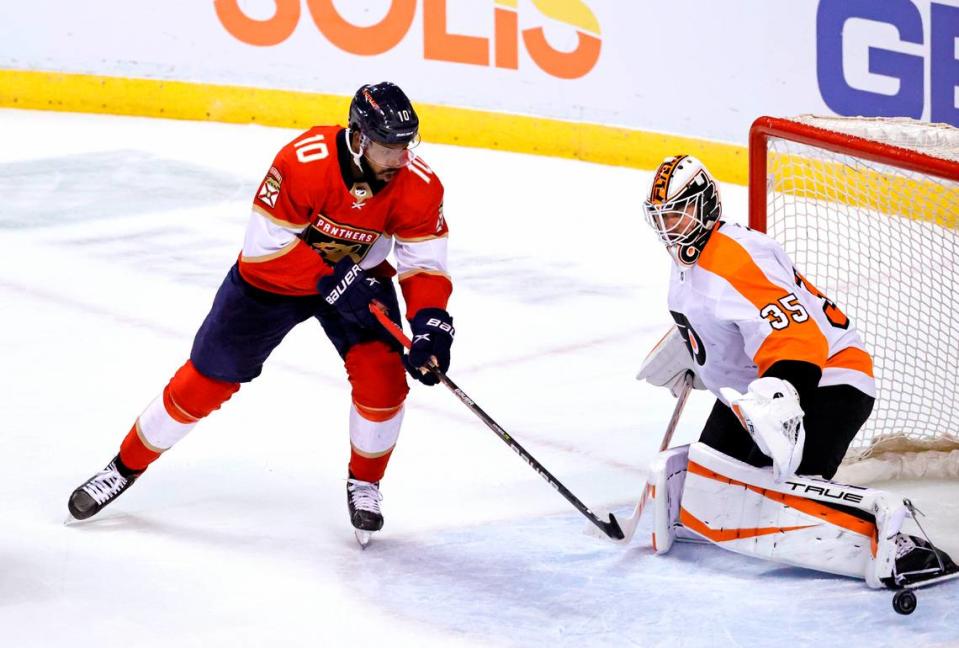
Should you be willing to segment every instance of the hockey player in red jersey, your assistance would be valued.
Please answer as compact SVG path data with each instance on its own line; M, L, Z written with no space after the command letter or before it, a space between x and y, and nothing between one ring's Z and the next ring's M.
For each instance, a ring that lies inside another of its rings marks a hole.
M871 586L897 586L954 570L952 560L924 539L899 532L911 508L886 492L831 482L849 445L870 414L875 396L872 361L850 319L799 272L778 243L764 234L722 219L722 205L717 183L698 159L682 155L667 159L656 172L644 207L647 220L674 259L667 302L675 325L644 362L639 378L669 388L676 394L688 371L694 372L696 387L708 389L718 398L696 443L662 452L651 470L656 551L667 552L675 537L693 536L741 553L810 568L864 578Z
M413 150L419 140L419 120L412 105L399 86L386 82L360 87L351 102L348 127L316 126L281 148L255 195L241 253L217 292L210 312L196 334L190 356L158 396L135 421L110 464L75 490L67 507L76 519L90 518L128 488L165 451L185 436L198 421L220 407L242 385L258 376L267 357L295 325L315 317L342 358L353 395L348 427L351 441L347 487L352 526L367 533L382 528L379 485L400 430L407 391L406 372L427 385L438 382L432 373L420 370L432 361L445 371L449 365L453 337L452 318L445 309L453 287L447 271L447 225L443 213L443 185L432 170ZM374 301L384 304L392 320L400 322L400 311L392 277L397 276L415 341L408 356L372 315L368 306ZM393 248L396 270L386 259Z

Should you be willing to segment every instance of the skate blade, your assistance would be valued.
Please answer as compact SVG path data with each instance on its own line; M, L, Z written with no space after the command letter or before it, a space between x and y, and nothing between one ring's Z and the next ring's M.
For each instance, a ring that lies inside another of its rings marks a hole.
M944 574L921 581L893 587L891 589L902 591L903 590L916 590L953 580L959 579L959 571Z
M354 533L357 541L362 549L366 549L370 542L372 536L372 532L358 529L355 529Z

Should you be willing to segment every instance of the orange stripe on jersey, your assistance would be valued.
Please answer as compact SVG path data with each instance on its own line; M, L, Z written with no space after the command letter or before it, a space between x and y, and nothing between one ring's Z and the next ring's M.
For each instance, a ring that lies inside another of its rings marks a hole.
M448 273L437 270L414 269L405 272L399 275L399 280L404 280L415 275L423 274L444 277L450 280L450 277Z
M419 237L402 238L398 236L394 236L396 241L402 243L413 243L426 241L439 239L444 238L448 238L448 231L441 234L421 236Z
M838 526L871 538L876 532L876 525L872 522L861 519L853 515L808 498L783 493L766 489L730 478L694 462L690 460L687 467L688 472L703 477L736 486L741 486L773 501L779 502L786 506L800 511L808 515L823 519L833 525Z
M774 331L764 340L753 359L758 371L758 375L762 376L775 363L782 360L792 360L808 362L823 369L828 351L828 343L825 337L811 319L805 323L803 334L797 335L793 332ZM800 326L794 322L789 328Z
M310 223L295 223L278 218L265 209L256 204L251 207L253 211L282 228L294 230L300 232L306 228Z
M295 240L288 252L264 262L251 262L241 255L238 266L241 275L244 280L255 287L268 292L296 296L317 294L317 285L320 278L328 275L333 271L313 249L299 239Z
M865 374L870 377L874 377L873 370L873 363L869 354L862 349L854 347L849 347L836 353L827 360L825 366L828 368L839 368L855 370Z
M295 238L278 250L272 253L260 256L250 256L241 254L240 259L242 263L263 263L283 256L292 251L301 240Z
M759 310L771 304L786 311L777 301L789 294L789 290L770 281L755 262L745 248L730 237L714 230L698 261L700 267L725 279L738 292ZM828 341L812 317L808 317L804 322L791 321L782 329L773 329L761 345L753 359L757 366L759 375L763 375L770 366L779 360L795 360L809 362L821 368L825 365L828 352Z

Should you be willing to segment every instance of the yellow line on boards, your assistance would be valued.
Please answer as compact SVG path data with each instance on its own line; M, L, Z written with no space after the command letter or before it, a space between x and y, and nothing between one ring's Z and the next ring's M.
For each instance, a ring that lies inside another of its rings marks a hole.
M253 124L304 129L316 124L345 123L350 98L336 95L236 86L39 71L0 69L0 107L114 114ZM682 153L698 156L719 180L745 185L747 181L747 151L743 146L625 128L414 102L422 122L422 137L431 142L535 154L643 169L655 169L667 155Z
M811 204L839 203L864 211L859 213L891 215L934 224L944 228L955 229L959 226L959 190L954 183L916 174L894 172L893 168L846 163L841 160L827 160L797 154L770 152L767 163L768 175L772 182L767 187L771 193L788 195Z

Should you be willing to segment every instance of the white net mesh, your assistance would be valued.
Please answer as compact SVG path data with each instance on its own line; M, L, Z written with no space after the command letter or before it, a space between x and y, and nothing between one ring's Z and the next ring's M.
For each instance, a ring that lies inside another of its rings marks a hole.
M934 124L906 118L824 117L809 115L802 115L791 120L830 131L858 137L918 152L932 157L959 162L959 129L946 124Z
M878 393L874 412L847 453L847 462L889 451L899 454L910 451L932 449L947 451L959 446L959 252L959 182L864 159L851 150L842 154L776 136L767 138L767 232L783 244L801 272L851 318L873 356ZM795 121L924 153L944 160L959 160L959 129L904 120L823 118L803 117Z

